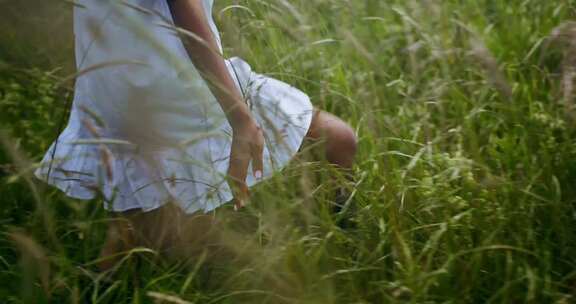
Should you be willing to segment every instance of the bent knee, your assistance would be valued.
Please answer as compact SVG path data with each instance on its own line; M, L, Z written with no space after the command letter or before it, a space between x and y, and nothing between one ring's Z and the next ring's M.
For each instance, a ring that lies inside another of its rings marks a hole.
M333 128L329 133L330 135L327 141L327 157L330 162L339 165L340 167L347 168L351 167L354 161L358 147L358 141L354 130L350 125L339 119L338 123L333 124Z
M354 130L350 125L340 119L338 125L332 132L333 136L332 140L333 140L339 150L343 152L347 152L349 154L355 154L357 150L358 140Z
M326 153L329 161L340 165L346 167L350 166L357 152L358 140L354 130L350 125L338 117L330 113L322 111L318 111L315 115L312 125L307 137L313 140L321 140L325 142Z

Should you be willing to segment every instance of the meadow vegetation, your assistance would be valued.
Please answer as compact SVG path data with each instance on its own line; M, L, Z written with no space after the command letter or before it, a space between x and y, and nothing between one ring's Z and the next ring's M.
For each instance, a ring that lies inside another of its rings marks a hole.
M0 1L0 283L0 303L573 303L576 299L576 133L575 118L576 41L575 2L568 0L443 0L217 0L216 18L222 31L227 55L244 57L254 69L290 83L309 94L314 104L347 120L359 136L359 150L353 183L340 179L335 185L322 182L335 171L324 163L304 157L254 191L253 205L230 224L230 245L243 259L214 263L201 256L187 263L158 260L155 252L142 247L132 252L113 276L97 272L95 265L107 222L100 198L89 202L73 200L37 181L31 174L61 126L73 88L65 78L73 73L70 6L66 1ZM340 230L328 210L334 186L346 186L352 193L349 203L357 204L356 229Z

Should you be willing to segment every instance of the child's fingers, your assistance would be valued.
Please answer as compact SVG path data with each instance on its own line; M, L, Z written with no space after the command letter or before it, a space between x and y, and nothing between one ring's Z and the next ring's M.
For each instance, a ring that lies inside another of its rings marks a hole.
M235 200L235 204L237 208L243 207L248 197L248 189L245 183L246 178L250 159L249 155L248 155L242 151L243 149L237 145L233 145L231 151L228 172L228 182L233 194Z
M233 200L235 207L235 209L239 209L245 206L247 200L249 196L249 195L246 184L244 182L236 180L233 176L229 176L229 185L232 191L233 196Z
M262 179L263 169L263 155L264 147L262 134L260 130L259 129L260 136L258 136L256 141L252 146L251 150L252 158L252 167L254 176L258 179Z
M240 208L245 206L247 198L248 198L248 192L247 194L245 183L238 181L234 180L231 176L231 180L229 183L230 188L231 188L236 208Z
M234 210L237 211L241 209L246 206L246 200L248 200L240 197L244 196L240 194L236 194L232 201L233 201L234 205Z

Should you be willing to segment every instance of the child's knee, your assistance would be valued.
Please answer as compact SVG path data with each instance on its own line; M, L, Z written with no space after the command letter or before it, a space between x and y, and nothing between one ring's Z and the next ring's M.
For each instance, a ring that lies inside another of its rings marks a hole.
M334 153L347 156L352 157L356 154L357 148L357 138L355 133L351 126L344 122L345 121L340 120L337 124L334 124L332 129L330 141L331 141L330 149L329 153Z
M339 136L340 138L340 144L341 146L348 154L355 155L357 151L358 142L357 137L354 130L351 126L346 123L343 122L343 126L341 128Z

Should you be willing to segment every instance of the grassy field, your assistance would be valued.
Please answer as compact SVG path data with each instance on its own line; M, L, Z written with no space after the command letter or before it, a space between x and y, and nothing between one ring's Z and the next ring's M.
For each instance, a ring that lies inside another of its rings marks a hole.
M359 155L354 169L353 200L358 206L358 230L349 231L338 228L326 210L333 185L321 183L331 170L324 163L301 160L254 191L254 205L243 214L249 223L237 231L247 239L230 238L230 244L244 260L210 263L199 257L190 264L157 260L149 249L136 249L113 277L98 273L94 265L107 223L101 200L86 202L72 200L35 180L30 174L57 133L72 88L61 80L73 71L69 5L61 1L29 1L0 2L0 283L0 303L576 303L576 58L576 3L569 0L352 0L218 0L216 14L229 56L238 55L250 62L254 69L293 84L309 94L316 106L336 114L354 126L359 137Z

